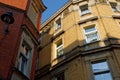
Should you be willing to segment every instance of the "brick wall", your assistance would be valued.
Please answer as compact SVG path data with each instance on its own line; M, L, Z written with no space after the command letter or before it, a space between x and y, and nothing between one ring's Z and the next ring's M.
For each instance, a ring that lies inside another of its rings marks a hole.
M13 24L9 25L9 33L6 35L4 34L4 30L5 26L4 21L3 23L0 19L0 26L1 24L0 29L0 65L3 65L1 66L0 67L0 76L6 79L10 73L12 67L15 62L14 59L15 61L15 57L17 54L17 49L19 44L20 34L20 28L22 21L23 17L23 13L22 12L18 12L12 9L4 7L5 6L0 6L0 16L8 11L12 11L13 15L15 20Z

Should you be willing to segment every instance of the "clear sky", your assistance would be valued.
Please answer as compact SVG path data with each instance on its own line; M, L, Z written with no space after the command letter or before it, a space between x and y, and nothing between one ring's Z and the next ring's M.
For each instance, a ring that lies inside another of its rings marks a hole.
M47 8L43 13L42 16L42 23L46 20L52 15L65 4L68 0L42 0L45 5Z

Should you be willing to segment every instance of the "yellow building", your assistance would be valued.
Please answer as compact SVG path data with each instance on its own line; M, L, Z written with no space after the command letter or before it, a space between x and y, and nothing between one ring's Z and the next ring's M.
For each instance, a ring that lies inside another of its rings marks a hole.
M41 44L39 47L39 56L37 67L36 76L36 80L120 80L120 0L69 0L64 6L53 15L46 21L42 24L41 33Z

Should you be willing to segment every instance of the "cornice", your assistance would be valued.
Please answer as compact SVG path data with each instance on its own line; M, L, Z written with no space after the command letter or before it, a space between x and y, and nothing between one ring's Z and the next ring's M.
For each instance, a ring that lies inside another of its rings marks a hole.
M81 49L88 45L90 44L88 44L81 46L77 46L70 50L69 52L65 53L64 54L64 55L60 57L55 59L56 60L52 60L54 61L59 59L59 58L66 57L64 59L53 66L50 65L53 63L50 63L43 67L37 70L36 73L35 78L36 76L36 80L42 77L43 77L43 76L55 71L55 70L60 68L60 67L65 65L71 61L79 57L83 57L89 55L102 52L107 51L112 51L114 49L120 49L120 44L119 43L112 43L115 41L116 42L116 40L120 40L120 39L114 38L110 38L108 39L103 42L108 43L110 43L105 46L92 49L88 50L83 50Z
M73 3L72 2L71 0L69 1L61 8L54 14L41 25L41 29L45 26L56 17L62 12L69 6Z
M34 0L34 1L37 6L37 7L41 13L42 12L45 11L47 7L46 7L42 1L43 0Z
M55 18L61 13L68 7L73 4L79 3L85 1L89 1L87 0L79 0L73 1L75 0L70 0L62 7L54 14L41 25L41 29L45 26Z

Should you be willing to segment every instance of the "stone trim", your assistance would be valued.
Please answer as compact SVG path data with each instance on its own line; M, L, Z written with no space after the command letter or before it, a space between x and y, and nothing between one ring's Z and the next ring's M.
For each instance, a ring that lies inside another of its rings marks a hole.
M79 24L82 24L87 22L90 21L97 20L98 18L98 16L94 16L90 17L86 19L81 20L77 23Z
M120 19L120 15L113 15L111 16L115 19Z

